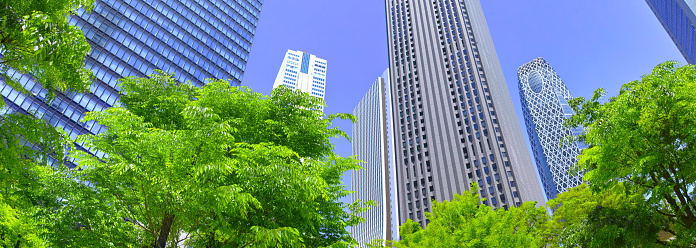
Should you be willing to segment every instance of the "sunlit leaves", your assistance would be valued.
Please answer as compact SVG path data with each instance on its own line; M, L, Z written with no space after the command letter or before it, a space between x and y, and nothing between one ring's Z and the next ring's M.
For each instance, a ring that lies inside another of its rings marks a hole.
M7 204L0 195L0 235L3 237L0 240L0 246L5 247L37 247L48 247L40 236L46 230L41 230L34 219L29 215L30 211L20 210L14 208Z
M62 0L52 1L38 0L16 1L0 1L0 73L1 81L22 94L30 94L18 80L16 72L30 75L32 80L44 88L46 98L49 102L54 99L57 91L67 91L84 92L88 91L93 77L92 72L84 67L84 59L91 49L80 29L68 23L69 15L75 14L80 7L90 10L93 0ZM63 161L64 155L71 143L65 134L50 126L47 121L33 118L29 115L12 114L0 116L0 192L3 223L0 233L4 247L30 247L53 246L45 243L46 237L52 235L53 230L49 228L30 228L34 225L46 224L44 217L50 216L42 210L57 208L55 190L50 181L61 176L57 171L65 168L60 166ZM4 101L0 99L0 109L6 106Z
M359 218L345 210L361 208L361 203L347 205L337 200L351 193L342 186L341 177L345 171L358 168L355 159L337 157L328 138L344 135L342 131L332 128L330 120L324 119L322 113L311 108L323 102L306 94L284 88L275 91L269 98L243 87L234 87L224 80L211 81L201 89L177 82L171 76L159 71L148 79L131 77L121 80L124 94L121 107L88 114L85 119L108 127L108 131L95 135L79 136L79 142L105 153L106 157L94 157L78 150L73 153L78 160L82 170L77 179L89 182L93 190L83 193L109 203L106 207L97 202L65 209L79 209L91 218L118 216L132 224L123 228L131 234L121 239L124 244L153 246L167 236L166 243L199 247L213 246L290 247L321 247L354 242L345 227L357 223ZM98 238L106 239L111 236L105 232Z
M591 100L577 99L570 101L577 113L569 124L573 126L586 126L587 134L582 137L589 146L579 158L579 169L587 171L584 178L595 192L607 191L622 181L628 194L645 193L649 205L660 206L660 213L674 224L672 228L683 229L676 242L694 243L692 238L696 232L696 205L692 198L694 194L696 162L696 69L691 65L679 67L676 62L667 62L657 66L650 74L644 75L640 81L634 81L623 85L619 95L611 98L606 102L600 102L601 97L607 93L600 88Z
M618 184L607 190L594 194L586 184L582 184L563 193L548 203L549 207L555 210L552 221L548 222L545 236L552 247L565 247L570 244L576 244L582 247L651 247L659 245L658 233L667 226L667 219L656 212L658 207L647 203L643 194L626 194L623 184Z
M455 194L453 200L434 203L433 213L426 213L429 223L426 229L422 230L419 224L410 220L400 227L401 241L395 243L395 247L543 247L545 244L541 235L545 222L549 219L544 207L536 208L533 202L528 202L517 208L494 210L488 206L479 204L480 199L477 194L467 191L460 195ZM474 184L471 188L479 188Z
M91 9L94 0L60 0L56 1L31 0L27 1L3 1L0 7L0 50L2 54L0 61L0 74L8 85L23 93L28 92L8 73L14 71L31 75L35 81L47 90L46 98L50 101L55 97L55 91L68 91L83 92L88 91L93 77L92 71L84 68L84 59L91 49L80 29L67 23L69 15L77 13L78 8ZM0 106L4 106L4 102L0 102Z

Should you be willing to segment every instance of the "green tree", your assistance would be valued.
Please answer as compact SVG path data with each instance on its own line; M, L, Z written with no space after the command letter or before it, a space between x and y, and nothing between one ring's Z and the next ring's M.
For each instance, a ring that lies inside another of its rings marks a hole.
M42 237L46 230L38 226L37 216L42 208L46 207L57 200L44 190L53 186L46 183L46 179L56 175L59 168L66 169L61 166L65 153L71 145L64 133L60 132L43 120L37 119L31 116L16 114L0 116L0 242L4 242L5 247L39 247L46 243Z
M645 194L648 206L658 205L656 212L668 218L680 244L695 244L696 222L696 205L693 200L696 172L696 71L692 65L680 66L675 62L666 62L653 69L652 73L644 75L640 81L634 81L623 85L618 96L612 97L606 102L599 101L607 92L602 89L597 90L591 99L577 98L569 101L576 112L568 125L585 127L587 133L579 137L590 147L583 151L578 163L579 169L586 171L584 178L593 191L600 192L608 190L622 182L628 195Z
M0 246L5 247L47 247L39 235L44 232L38 228L38 226L34 219L31 218L25 214L17 211L17 209L7 204L0 194Z
M668 228L667 219L656 213L657 206L652 206L647 203L644 194L626 194L623 184L620 183L599 193L593 193L587 185L583 184L558 195L556 199L551 200L547 203L550 209L555 209L552 220L547 223L544 235L551 247L567 247L572 244L587 248L598 247L650 247L668 245L657 236L660 231Z
M67 91L84 92L88 91L93 75L91 71L84 68L84 59L91 49L81 30L68 22L69 15L74 14L80 8L90 9L94 0L59 0L55 1L37 0L18 1L14 0L3 0L0 4L0 74L6 83L15 89L25 94L29 92L8 73L14 71L31 75L33 79L47 90L46 98L50 101L55 98L55 91ZM4 106L4 101L0 101L0 107Z
M81 187L65 194L69 203L58 211L74 214L52 216L46 223L59 223L51 227L56 246L68 245L89 240L91 247L123 246L172 247L183 245L198 247L274 247L279 246L302 247L344 246L354 241L345 229L361 220L346 209L359 209L360 203L348 205L337 201L351 192L345 190L340 177L345 171L359 168L355 160L336 156L329 138L348 136L331 125L332 115L325 119L322 112L310 108L323 105L323 100L284 87L274 90L269 98L243 87L233 87L225 80L211 81L203 89L177 82L169 75L159 72L149 78L127 78L121 80L123 106L89 114L84 118L108 127L108 131L97 135L81 135L78 142L107 154L99 159L81 151L75 152L82 170L74 181L90 182L91 187ZM109 226L118 221L125 224L117 227ZM355 118L349 115L338 115L344 118ZM121 234L119 238L112 237L115 232ZM69 223L79 223L78 229Z
M466 191L460 195L455 194L453 200L433 203L433 213L425 213L430 222L425 230L421 229L419 224L409 220L400 227L401 241L395 242L395 247L543 247L544 241L541 235L542 227L549 218L544 207L536 208L534 202L528 202L519 207L506 210L502 209L494 210L488 206L480 204L479 194ZM470 187L475 189L479 187L474 184Z
M18 1L8 0L0 2L0 74L2 82L24 94L29 94L28 90L11 75L15 72L28 74L47 91L45 96L49 102L54 99L56 91L72 91L83 92L88 91L91 82L92 72L84 68L84 59L90 48L81 31L68 23L68 16L76 13L78 8L91 9L92 0L64 0L54 1L36 0ZM38 227L36 218L41 210L56 202L55 197L45 194L52 185L46 185L45 179L61 175L58 171L67 169L61 167L66 149L70 146L66 141L66 136L43 120L18 114L3 114L0 118L0 224L0 237L4 247L37 247L45 244L42 236L46 230ZM4 113L5 102L0 100L0 112Z

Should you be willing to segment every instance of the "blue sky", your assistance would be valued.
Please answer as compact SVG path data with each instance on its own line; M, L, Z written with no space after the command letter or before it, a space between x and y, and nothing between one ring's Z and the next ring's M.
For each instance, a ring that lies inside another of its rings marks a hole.
M607 89L610 95L616 95L622 84L638 79L658 64L668 60L685 61L674 44L644 1L640 0L594 0L572 1L544 0L481 0L483 8L516 110L520 125L525 130L521 112L516 73L518 67L534 58L543 57L555 69L574 96L589 97L595 89L602 87ZM290 49L308 52L327 60L326 114L351 112L375 80L388 66L384 1L380 0L267 0L264 4L255 38L242 84L264 94L269 94L286 50ZM337 154L344 156L351 156L351 144L345 140L334 140ZM350 134L352 124L348 121L337 121L336 125ZM349 174L344 177L344 182L350 187Z

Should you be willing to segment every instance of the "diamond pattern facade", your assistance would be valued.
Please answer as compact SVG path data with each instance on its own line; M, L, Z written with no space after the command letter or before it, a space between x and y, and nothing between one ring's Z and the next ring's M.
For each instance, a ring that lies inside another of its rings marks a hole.
M582 183L582 175L571 175L570 168L577 162L577 158L584 145L576 142L565 142L564 138L572 134L577 134L583 130L571 129L563 126L564 121L575 113L568 104L567 100L573 98L561 79L549 64L542 58L538 58L518 68L519 90L526 127L544 190L548 199L554 199L556 195Z

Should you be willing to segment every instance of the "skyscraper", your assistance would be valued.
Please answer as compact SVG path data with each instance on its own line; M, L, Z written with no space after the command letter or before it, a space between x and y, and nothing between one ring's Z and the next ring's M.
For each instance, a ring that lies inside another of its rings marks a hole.
M226 79L237 85L241 83L259 16L263 0L238 0L234 1L212 0L147 0L143 1L125 0L97 0L91 13L81 11L70 19L70 23L81 28L92 49L85 61L86 67L94 72L97 80L91 87L91 93L81 94L70 93L66 94L58 93L57 99L49 105L45 101L46 91L32 81L30 76L10 71L8 75L16 79L33 94L24 95L6 85L0 77L0 92L10 107L2 111L25 113L33 111L52 125L64 129L73 138L86 133L97 134L105 128L93 122L80 122L85 112L100 111L113 106L119 98L117 79L130 76L145 77L158 69L175 74L175 78L182 82L190 80L194 85L203 86L207 78ZM102 152L90 150L97 155Z
M548 63L542 58L537 58L518 68L519 90L525 122L530 142L544 190L548 199L555 199L556 195L582 183L582 176L579 174L571 176L571 167L577 162L577 158L583 148L582 144L575 142L565 142L564 138L570 135L579 134L583 130L572 130L563 126L564 121L571 117L574 113L568 102L572 97L562 80Z
M359 215L367 220L351 228L352 235L359 243L361 248L374 239L392 240L391 192L390 175L393 161L389 158L392 147L390 140L391 131L389 126L390 112L388 93L389 78L387 69L376 81L352 113L359 119L353 125L353 144L352 153L358 159L365 162L360 164L364 170L352 171L352 188L356 193L352 194L352 200L375 201L377 205Z
M327 61L319 58L311 54L299 51L288 50L281 65L274 84L273 88L284 85L293 89L298 89L319 98L324 99L326 78Z
M385 0L387 17L389 57L395 145L395 164L397 172L399 207L399 225L409 218L426 225L425 213L432 210L431 200L451 200L453 196L469 189L470 183L478 183L478 192L487 199L482 203L498 208L517 206L526 201L535 201L544 205L545 200L514 109L480 3L476 0Z
M689 64L696 64L696 28L694 27L696 24L696 0L646 0L646 1L676 45Z

